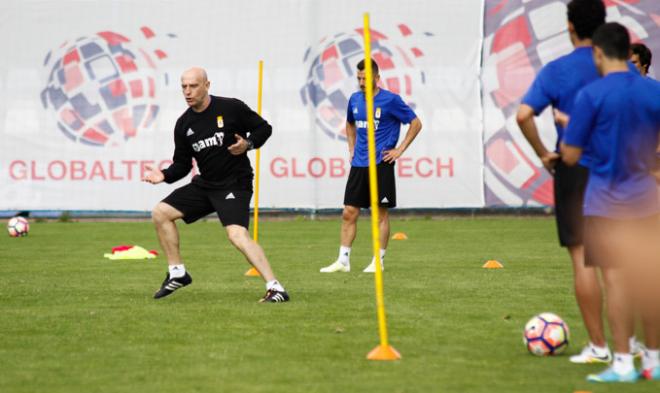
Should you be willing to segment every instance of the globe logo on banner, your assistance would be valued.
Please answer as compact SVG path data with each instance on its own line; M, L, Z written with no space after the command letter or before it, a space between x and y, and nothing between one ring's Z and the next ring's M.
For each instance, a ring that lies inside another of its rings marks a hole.
M325 134L334 139L346 140L345 126L347 105L351 94L359 90L356 75L356 65L364 56L362 27L353 31L337 34L332 37L323 38L316 47L307 48L303 61L309 66L305 85L301 90L301 98L304 104L314 107L316 123ZM379 66L381 86L399 95L414 109L416 105L412 101L414 86L425 83L425 74L415 66L415 60L425 54L413 44L416 36L406 24L398 24L395 35L387 36L379 31L371 30L371 42L372 57ZM423 33L431 37L432 33Z
M41 94L41 100L44 107L54 115L58 129L71 141L92 146L120 146L143 130L151 128L158 113L157 95L159 85L168 83L168 75L159 72L158 63L167 57L167 53L156 46L157 36L149 27L141 27L142 39L139 43L119 33L108 31L66 42L46 55L44 65L47 75L47 83ZM175 38L173 34L167 34L168 38Z
M551 61L573 50L567 29L566 5L567 1L529 0L506 0L485 3L485 38L483 48L483 87L485 136L484 134L486 202L488 206L534 206L553 205L553 179L544 168L524 138L515 120L515 116L521 100L540 69ZM604 0L607 10L607 21L617 22L627 27L633 42L643 42L655 53L660 53L660 2L656 0ZM553 148L556 141L556 132L550 111L546 110L536 122L546 147Z

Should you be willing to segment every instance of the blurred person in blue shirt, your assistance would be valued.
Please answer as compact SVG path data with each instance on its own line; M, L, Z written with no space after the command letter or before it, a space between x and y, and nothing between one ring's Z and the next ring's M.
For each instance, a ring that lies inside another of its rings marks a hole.
M582 208L584 193L588 178L588 170L584 162L573 167L566 166L559 159L559 143L564 133L564 128L560 122L556 122L557 144L552 148L546 147L541 140L534 118L551 105L553 109L569 114L573 108L575 97L579 90L600 77L593 60L592 51L592 36L594 31L605 22L606 12L605 6L601 0L573 0L567 6L568 29L571 41L575 49L570 53L549 63L542 68L524 97L519 108L516 120L523 134L547 170L553 175L554 197L556 223L560 245L567 248L572 261L574 276L575 296L590 340L588 345L580 353L570 357L572 363L608 363L613 359L605 338L602 313L603 299L601 288L596 269L584 265L583 230L583 213Z
M595 382L634 382L640 377L635 367L629 341L634 327L628 323L636 306L640 310L644 326L646 346L642 360L642 375L648 379L660 380L659 338L660 331L658 306L660 274L657 245L660 206L655 174L658 168L657 155L660 127L660 84L631 71L627 62L630 51L630 37L625 27L616 23L607 23L597 29L593 36L594 61L602 77L581 90L576 97L561 145L562 160L568 165L575 165L586 155L590 173L584 200L585 230L585 261L587 265L601 267L607 293L608 319L614 342L615 357L612 366L601 373L589 375L587 380Z

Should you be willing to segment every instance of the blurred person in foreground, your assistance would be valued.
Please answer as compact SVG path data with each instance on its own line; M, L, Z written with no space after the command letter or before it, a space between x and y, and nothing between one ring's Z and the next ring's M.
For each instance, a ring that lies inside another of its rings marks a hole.
M588 156L590 175L584 199L585 231L585 261L587 266L598 266L602 272L607 296L608 320L614 343L614 359L612 365L601 373L589 375L586 379L593 382L635 382L641 377L635 366L629 340L634 328L629 322L637 309L641 314L645 336L646 349L642 357L642 377L651 380L660 380L659 336L660 332L660 311L657 303L660 298L660 255L657 243L660 206L655 175L658 168L656 152L658 146L660 127L660 84L631 71L627 62L630 49L630 37L625 27L616 23L607 23L598 28L593 35L593 54L595 63L602 78L590 84L578 93L561 145L561 158L568 165L576 165L583 154Z
M572 363L610 363L612 356L605 337L603 321L603 298L597 270L584 264L583 230L583 213L582 209L584 194L589 174L585 157L578 165L570 167L559 160L559 143L566 128L556 121L557 143L552 150L546 147L540 137L534 117L539 115L551 105L554 110L569 114L572 110L576 94L583 87L600 78L592 54L592 36L595 30L605 22L606 12L605 6L601 0L573 0L567 6L567 20L571 43L575 47L572 52L549 63L541 69L521 102L516 119L523 134L545 167L553 176L555 211L556 223L560 246L567 248L573 266L575 295L589 338L589 342L580 353L569 358ZM632 336L630 341L637 343Z

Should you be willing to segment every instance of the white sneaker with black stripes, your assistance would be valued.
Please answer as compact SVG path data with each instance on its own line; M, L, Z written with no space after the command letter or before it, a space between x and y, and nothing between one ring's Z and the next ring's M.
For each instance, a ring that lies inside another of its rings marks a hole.
M603 349L599 349L590 343L578 354L574 355L569 358L570 362L578 364L606 363L610 363L612 360L612 355L610 350L607 346Z
M278 291L274 289L269 289L266 293L263 298L259 300L260 303L267 302L277 303L278 302L285 302L289 301L289 297L286 291Z
M184 276L170 279L169 272L162 284L160 289L154 294L154 299L158 299L167 296L171 294L178 289L179 289L192 283L192 277L186 272Z

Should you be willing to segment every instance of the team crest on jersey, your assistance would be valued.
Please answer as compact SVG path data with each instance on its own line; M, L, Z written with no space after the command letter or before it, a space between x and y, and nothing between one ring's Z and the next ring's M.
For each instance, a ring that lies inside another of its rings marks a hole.
M217 127L219 128L223 128L224 126L223 117L221 116L217 116Z
M381 116L381 108L379 107L377 107L375 111L375 113L374 117L377 119L379 119Z

